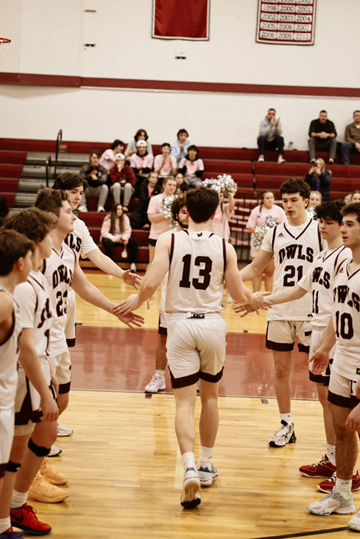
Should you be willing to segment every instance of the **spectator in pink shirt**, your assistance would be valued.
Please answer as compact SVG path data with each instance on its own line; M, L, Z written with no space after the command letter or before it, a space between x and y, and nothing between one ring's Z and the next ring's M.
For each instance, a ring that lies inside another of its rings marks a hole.
M115 155L119 153L124 153L125 143L118 139L116 139L111 146L111 148L105 151L102 155L100 161L100 165L102 166L109 172L112 167L114 166L115 162Z
M146 130L144 129L139 129L136 133L133 140L129 142L129 143L126 149L125 156L126 159L130 158L132 155L136 153L137 149L137 143L139 140L143 140L147 142L147 152L152 155L153 155L152 147Z
M163 179L171 176L175 176L176 172L177 165L176 158L170 155L171 147L169 143L162 143L162 154L157 155L154 160L154 170L158 173L159 177L159 181L162 186Z
M130 200L136 188L134 188L136 179L133 169L126 163L124 154L116 154L115 159L115 165L110 170L111 185L110 189L116 204L120 204L120 196L123 192L123 211L127 213Z
M161 211L164 197L169 196L174 196L177 187L176 180L171 177L163 179L163 191L160 195L153 196L150 200L148 208L148 218L151 223L149 238L149 264L153 261L155 253L155 247L158 239L161 234L171 229L171 220L166 217Z
M193 187L195 188L201 186L202 184L201 178L204 172L204 166L203 162L199 157L199 149L196 145L191 145L188 149L188 153L186 157L181 160L179 166L179 172L184 173L185 182L189 187Z
M105 250L105 254L114 261L114 256L113 252L115 246L122 246L126 248L128 247L130 252L130 271L136 271L136 265L138 254L138 240L135 238L131 238L131 234L132 230L128 216L124 214L121 204L115 204L112 208L110 213L105 218L102 224L100 239Z
M143 181L148 178L149 174L153 167L153 163L154 159L153 155L148 154L147 149L147 143L143 140L139 140L137 143L137 152L131 156L130 164L136 176L136 189L138 190Z

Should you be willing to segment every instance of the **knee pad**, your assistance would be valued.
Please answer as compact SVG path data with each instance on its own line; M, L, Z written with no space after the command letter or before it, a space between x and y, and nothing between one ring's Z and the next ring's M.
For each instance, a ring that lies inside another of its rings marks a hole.
M36 445L30 437L30 439L28 443L28 448L38 457L45 457L50 453L50 449L52 448L47 448Z
M21 468L21 464L18 464L11 461L9 461L6 467L6 471L10 472L15 473Z

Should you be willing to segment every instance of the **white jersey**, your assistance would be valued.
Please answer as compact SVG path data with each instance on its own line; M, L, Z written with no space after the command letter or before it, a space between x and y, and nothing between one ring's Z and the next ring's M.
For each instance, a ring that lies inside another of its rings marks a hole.
M205 313L218 313L224 310L222 303L224 288L224 275L226 263L226 247L225 240L209 231L197 232L185 230L171 235L170 263L168 283L166 295L165 310L168 313L181 312L198 314Z
M266 233L261 249L274 254L275 267L273 293L283 290L283 288L295 286L310 268L315 258L323 248L317 221L309 220L303 225L295 227L286 222L276 226ZM306 295L303 298L296 301L274 306L269 311L267 321L277 320L298 321L304 321L311 318L311 297Z
M0 345L0 410L12 409L14 406L18 377L18 360L20 348L21 330L19 319L19 306L14 298L5 288L0 285L0 302L2 294L7 294L12 299L14 307L13 312L13 322L10 335L4 343Z
M84 221L83 221L76 217L74 224L74 231L68 234L64 242L75 252L78 261L80 257L86 258L88 253L89 253L99 248L98 247L91 236L89 231Z
M50 289L50 305L53 318L50 339L50 358L64 353L68 350L65 333L65 329L67 317L67 306L68 296L73 277L76 260L76 256L73 250L63 242L60 253L53 248L51 256L44 261L44 267L43 271Z
M334 299L333 321L336 334L336 350L332 368L333 371L351 380L357 380L360 372L360 357L359 353L360 345L360 323L359 319L360 305L360 268L350 274L350 264L353 258L348 258L341 263L338 267L334 281L334 287L333 291Z
M168 280L168 272L167 272L162 281L161 286L161 297L160 301L159 312L165 312L165 308L166 292ZM172 229L164 233L158 238L157 242L160 242L161 239L175 233L177 229Z
M351 257L351 250L342 245L334 250L325 249L317 256L309 271L297 284L312 295L312 326L316 329L324 329L328 324L331 318L333 310L333 284L335 276L335 271L339 264L345 259Z

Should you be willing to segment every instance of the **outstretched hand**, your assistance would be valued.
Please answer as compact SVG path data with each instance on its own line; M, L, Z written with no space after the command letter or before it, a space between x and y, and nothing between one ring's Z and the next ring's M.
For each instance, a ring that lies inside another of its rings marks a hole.
M356 432L360 432L360 405L358 404L350 413L347 418L345 425L349 430Z
M138 298L140 297L136 294L131 294L127 299L117 305L113 308L113 313L117 316L122 315L126 315L134 311L140 307L140 304Z
M313 361L314 362L311 370L314 375L321 375L327 368L329 361L329 353L325 352L320 348L318 348L313 354L311 358L309 358L309 362Z
M138 275L130 272L130 270L125 270L122 276L124 282L129 285L134 287L135 289L139 289L141 285L141 277Z
M116 314L117 318L122 322L128 326L129 328L134 329L139 326L139 328L144 324L145 320L144 318L134 313L130 312L131 313L123 314Z
M248 304L235 304L233 308L235 312L239 314L242 313L241 318L245 317L248 314L255 312L258 314L260 309L266 310L272 307L271 302L266 299L266 296L271 294L271 292L257 292L253 294L254 300Z

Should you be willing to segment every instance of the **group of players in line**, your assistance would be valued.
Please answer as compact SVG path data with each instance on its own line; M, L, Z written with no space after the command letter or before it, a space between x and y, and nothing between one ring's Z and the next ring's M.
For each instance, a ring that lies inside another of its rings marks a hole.
M360 388L356 349L360 342L360 327L355 316L360 308L360 285L356 276L360 269L360 204L343 205L340 201L328 202L317 208L317 222L307 218L306 211L310 190L303 181L290 179L281 186L281 197L288 221L267 232L259 256L239 273L235 249L210 230L210 223L219 203L217 191L200 187L175 200L173 211L179 224L177 231L166 233L158 240L155 257L141 284L139 292L116 306L88 281L79 266L79 256L87 256L100 268L138 289L140 282L138 276L123 271L100 253L84 225L72 212L80 202L83 189L80 177L68 174L57 179L53 188L39 191L35 206L7 218L0 233L0 361L2 365L0 379L0 539L20 537L11 526L40 535L48 534L52 527L39 521L27 500L28 491L56 437L58 415L68 406L70 386L70 358L65 333L74 345L74 290L85 300L113 314L130 327L140 327L144 319L133 312L143 303L151 298L163 279L161 312L167 332L166 353L176 401L175 427L184 466L184 480L181 503L187 509L201 504L201 486L210 486L218 473L212 461L218 426L218 386L225 368L226 324L221 315L225 282L239 312L269 308L266 346L274 351L275 385L282 424L269 441L271 447L282 447L297 440L291 414L291 387L292 351L297 337L300 350L312 354L310 378L317 383L319 399L323 407L328 448L326 457L316 464L299 468L308 477L328 477L337 472L326 499L308 505L314 514L353 513L355 509L351 492L357 456L356 430L360 430ZM274 292L268 297L261 293L253 294L242 283L262 273L273 256L275 260ZM202 409L200 421L200 458L196 466L194 453L196 385L199 380ZM360 513L350 521L350 528L360 532ZM19 374L15 365L20 351ZM295 300L279 309L276 305ZM332 361L329 383L329 356Z

